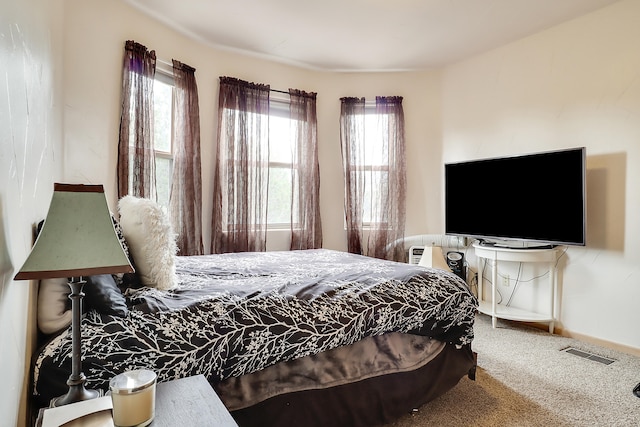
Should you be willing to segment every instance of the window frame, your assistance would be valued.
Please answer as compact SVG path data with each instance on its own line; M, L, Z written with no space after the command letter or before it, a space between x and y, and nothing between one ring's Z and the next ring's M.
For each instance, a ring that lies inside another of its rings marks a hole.
M153 138L154 160L156 163L156 175L155 179L156 191L156 200L160 205L164 207L169 211L169 207L173 175L174 157L173 151L174 147L174 137L175 81L172 68L168 66L162 68L161 63L157 66L154 81L154 127ZM155 87L156 81L171 87L171 102L170 111L168 119L170 122L169 133L169 150L157 149L156 137L157 136L155 122L157 119L156 115L157 111L156 104ZM166 202L158 200L158 180L157 171L158 159L169 160L169 174L166 191L167 197Z
M272 161L270 157L268 166L269 170L269 180L271 184L271 169L282 169L297 173L298 167L294 162L294 158L293 151L297 148L293 145L295 141L292 142L291 123L292 120L290 111L291 105L290 97L288 93L275 92L271 91L269 103L269 133L270 155L271 156L272 132L271 121L272 117L280 117L286 119L289 125L289 133L288 131L289 145L292 150L290 162ZM292 214L299 211L290 205L289 208L289 222L269 222L269 209L267 212L267 222L266 226L268 230L282 230L299 229L299 217L295 222L291 221ZM287 183L291 184L289 192L290 200L293 200L293 186L290 178ZM267 207L269 204L269 198L267 198Z
M277 161L269 160L267 166L269 170L269 183L267 199L267 223L259 225L266 227L268 231L299 229L300 225L299 219L294 222L290 220L287 222L269 222L269 195L273 193L270 191L271 178L273 169L279 169L288 170L297 173L298 166L294 161L293 152L289 162ZM290 142L292 137L290 129L291 129L290 99L288 93L272 92L269 98L269 113L268 117L269 129L269 157L271 157L272 131L272 117L278 117L286 119L289 123L289 134ZM226 159L227 167L230 168L235 163L239 162L241 159L231 158ZM298 212L298 209L294 209L290 204L289 215L290 219L293 211ZM291 193L292 189L292 184L289 193L291 201L293 198ZM232 226L235 224L226 224L226 226ZM291 148L295 151L295 146ZM287 182L291 184L291 179Z
M369 200L365 200L365 196L363 195L361 216L363 229L392 229L391 223L385 222L373 222L365 219L370 213L373 208L373 193L369 195ZM376 105L376 101L366 101L364 109L364 135L363 148L366 154L369 137L366 136L371 134L367 125L367 116L374 117L375 121L372 126L374 129L374 137L378 137L378 122L380 114L377 113ZM383 147L387 153L387 161L379 163L367 163L360 165L350 165L351 170L359 172L369 172L372 176L374 172L385 172L388 180L389 178L389 169L388 154L389 146ZM371 206L369 213L365 208L366 205ZM346 219L345 220L345 229L347 228ZM371 190L375 188L372 183Z

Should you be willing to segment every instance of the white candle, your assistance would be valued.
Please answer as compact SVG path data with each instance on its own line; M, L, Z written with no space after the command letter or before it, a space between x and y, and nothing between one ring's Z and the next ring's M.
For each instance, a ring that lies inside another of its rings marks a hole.
M127 372L118 375L110 381L110 387L113 406L113 422L116 427L140 427L148 425L153 419L155 411L155 390L156 374L148 370L136 370Z

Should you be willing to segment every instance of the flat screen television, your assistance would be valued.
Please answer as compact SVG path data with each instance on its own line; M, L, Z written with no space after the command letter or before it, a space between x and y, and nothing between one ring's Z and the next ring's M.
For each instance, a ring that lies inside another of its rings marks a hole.
M481 243L510 247L539 247L561 245L586 245L586 149L583 147L506 157L499 157L445 164L445 234L464 236L480 239Z

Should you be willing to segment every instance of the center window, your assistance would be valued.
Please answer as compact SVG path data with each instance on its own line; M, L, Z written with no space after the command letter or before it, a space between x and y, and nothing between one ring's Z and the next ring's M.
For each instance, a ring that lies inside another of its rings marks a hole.
M268 120L268 139L262 139L260 150L268 149L268 178L268 183L266 199L266 226L271 229L289 229L292 223L295 227L298 223L297 214L298 210L292 195L294 178L298 172L294 161L296 148L294 136L299 122L290 118L290 104L288 94L270 98L268 116L250 112L246 117L247 121L258 122ZM243 173L244 169L240 165L246 161L241 147L237 146L233 149L234 155L229 161L229 169L235 173ZM236 111L225 109L226 120L233 121ZM235 187L234 192L242 191L241 187ZM242 178L238 178L237 182L243 182ZM228 216L224 216L226 220L232 219ZM256 220L252 216L251 221Z
M388 188L389 166L388 158L389 154L388 145L383 135L384 129L388 129L388 114L377 114L375 105L365 105L364 130L364 147L363 154L356 165L356 169L363 173L364 179L362 220L364 226L388 226L374 220L385 216L379 214L385 207L380 205L382 198L378 193Z
M298 222L298 218L292 218L292 183L296 169L294 165L295 140L293 137L297 121L290 118L288 99L272 98L270 102L269 125L269 178L267 210L267 222L269 228L288 228L293 221L294 226ZM299 212L294 206L293 212Z

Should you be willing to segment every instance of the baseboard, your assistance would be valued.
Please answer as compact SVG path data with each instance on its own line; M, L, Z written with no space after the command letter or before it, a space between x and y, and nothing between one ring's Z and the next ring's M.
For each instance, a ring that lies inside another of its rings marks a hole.
M618 351L638 357L640 357L640 348L637 348L616 343L609 341L570 331L558 326L554 327L554 334L569 338L577 339L577 340L596 345L613 350ZM523 323L529 326L548 331L549 327L547 323L540 323L520 322L518 323Z

